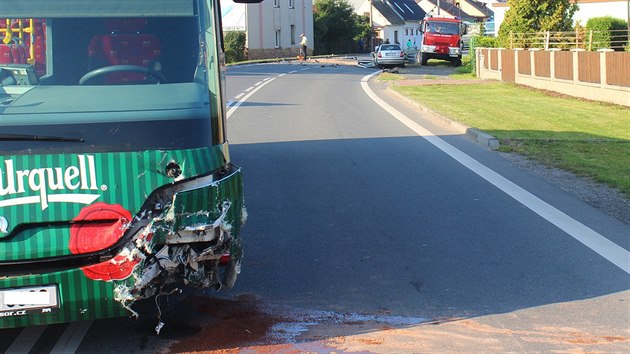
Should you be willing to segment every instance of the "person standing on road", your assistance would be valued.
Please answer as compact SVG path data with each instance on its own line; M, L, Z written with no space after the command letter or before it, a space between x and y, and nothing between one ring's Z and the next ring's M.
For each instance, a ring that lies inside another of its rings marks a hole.
M300 45L301 47L301 55L303 60L306 60L307 58L307 46L308 42L307 37L303 34L300 35L301 39Z

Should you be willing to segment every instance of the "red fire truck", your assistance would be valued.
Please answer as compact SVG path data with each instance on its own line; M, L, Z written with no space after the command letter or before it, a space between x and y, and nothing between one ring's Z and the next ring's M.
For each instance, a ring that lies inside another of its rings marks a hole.
M427 65L428 59L437 59L448 60L455 66L461 66L462 50L462 42L461 38L465 31L465 26L460 18L429 17L421 21L421 29L422 35L421 44L419 47L419 60L422 65Z

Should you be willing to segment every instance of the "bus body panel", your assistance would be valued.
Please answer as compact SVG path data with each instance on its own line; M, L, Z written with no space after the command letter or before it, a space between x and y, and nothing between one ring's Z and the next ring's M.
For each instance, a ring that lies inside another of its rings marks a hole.
M142 0L132 1L60 0L54 2L39 0L12 2L0 0L0 112L0 328L5 328L134 315L133 303L180 287L232 288L239 272L242 253L240 230L245 218L241 169L231 163L225 129L225 73L219 0Z

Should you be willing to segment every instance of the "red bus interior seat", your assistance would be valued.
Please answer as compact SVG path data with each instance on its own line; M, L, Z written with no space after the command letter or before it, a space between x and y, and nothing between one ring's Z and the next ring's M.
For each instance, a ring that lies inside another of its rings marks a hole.
M105 66L116 65L135 65L149 67L155 65L160 55L161 47L159 38L152 34L140 33L146 26L146 19L127 18L125 19L111 19L105 20L105 27L111 33L97 35L91 38L88 49L88 65L90 70ZM138 73L119 72L106 75L104 82L110 84L141 82L146 81L146 75Z

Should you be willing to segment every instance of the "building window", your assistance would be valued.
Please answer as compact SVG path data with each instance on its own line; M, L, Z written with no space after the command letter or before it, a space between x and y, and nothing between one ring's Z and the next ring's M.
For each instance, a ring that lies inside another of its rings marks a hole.
M291 43L292 45L296 44L295 39L296 33L295 29L295 25L291 25L290 28Z
M281 39L280 34L280 30L275 30L275 48L280 48Z
M278 6L279 8L279 1L281 0L273 0L273 6L277 8Z
M292 9L295 8L295 0L288 0L288 7Z
M398 31L394 31L394 42L395 44L399 44L398 35Z

